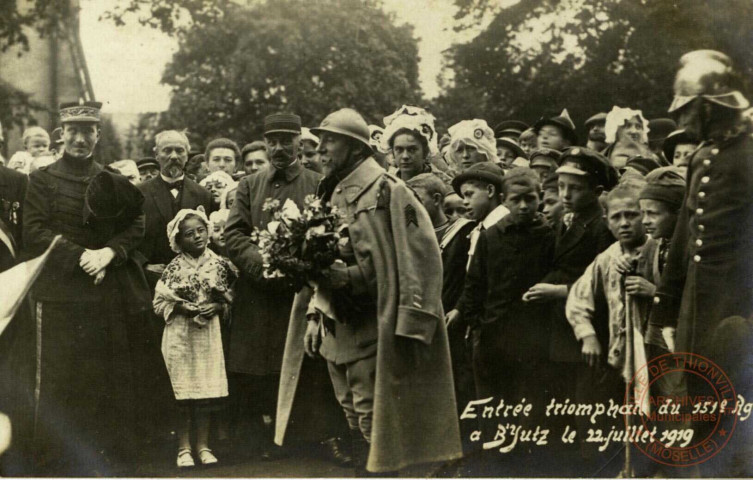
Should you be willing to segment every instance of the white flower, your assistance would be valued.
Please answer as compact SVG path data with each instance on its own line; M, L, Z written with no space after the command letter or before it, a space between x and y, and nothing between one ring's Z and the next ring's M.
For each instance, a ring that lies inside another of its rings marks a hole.
M318 236L326 234L326 229L325 225L321 224L316 226L315 226L308 229L306 233L306 239L310 239L311 237Z
M311 201L312 202L308 205L313 209L314 209L318 210L322 208L321 201L321 199L317 198L315 200Z
M290 225L291 222L299 221L301 217L301 213L298 207L295 202L288 198L283 205L281 212L282 219L284 220L286 224Z

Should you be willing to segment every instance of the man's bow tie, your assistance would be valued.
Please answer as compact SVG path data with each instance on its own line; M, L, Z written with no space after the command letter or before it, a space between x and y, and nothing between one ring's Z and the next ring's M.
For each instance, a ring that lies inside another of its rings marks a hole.
M166 183L168 187L168 189L172 190L173 189L181 190L183 186L183 180L179 180L171 183Z

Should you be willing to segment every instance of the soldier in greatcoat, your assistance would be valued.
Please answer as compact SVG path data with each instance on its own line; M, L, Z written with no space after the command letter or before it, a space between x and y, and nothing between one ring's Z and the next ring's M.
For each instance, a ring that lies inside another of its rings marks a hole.
M419 463L451 460L462 456L448 343L441 301L442 279L441 257L431 222L417 195L400 180L384 171L371 155L368 125L358 113L348 108L329 114L313 132L320 137L319 152L325 177L317 193L345 215L350 248L344 245L340 252L341 261L324 274L317 287L331 291L334 313L310 315L304 345L309 356L319 354L326 359L335 393L347 418L354 442L354 459L371 472L395 471Z

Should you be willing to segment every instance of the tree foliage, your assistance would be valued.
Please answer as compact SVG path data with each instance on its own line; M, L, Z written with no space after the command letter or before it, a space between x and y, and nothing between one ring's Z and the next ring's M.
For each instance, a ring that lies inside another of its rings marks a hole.
M206 140L222 134L243 142L261 135L263 116L278 111L291 111L301 115L305 126L317 124L327 113L342 107L353 107L372 120L380 119L402 103L416 101L419 97L417 43L409 26L395 26L394 19L383 11L380 3L372 0L272 0L249 7L228 7L223 15L211 23L197 25L181 34L179 50L166 68L162 81L173 88L170 108L163 118L165 126L184 127Z
M106 116L102 118L100 129L101 128L100 138L95 148L95 157L101 164L106 165L118 160L123 159L123 150L115 128L111 118Z
M748 79L753 72L753 57L748 52L753 40L753 3L748 0L709 1L701 0L678 0L671 2L659 0L522 0L516 4L500 11L487 29L470 42L453 46L448 53L445 64L454 74L454 81L437 101L436 109L450 123L473 115L493 121L516 118L532 122L542 115L557 112L566 106L578 125L594 112L610 110L613 105L641 108L648 117L666 116L666 110L671 100L673 79L679 57L687 51L702 48L718 49L730 55ZM457 0L459 23L475 18L491 6L486 0Z

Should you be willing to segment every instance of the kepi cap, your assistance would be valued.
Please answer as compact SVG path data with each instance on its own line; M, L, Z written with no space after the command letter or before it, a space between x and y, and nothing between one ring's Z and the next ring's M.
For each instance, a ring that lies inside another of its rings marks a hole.
M266 116L264 120L264 133L265 135L273 133L288 133L297 135L301 135L301 127L302 123L299 115L288 113L277 113Z
M61 124L78 122L83 123L99 123L101 119L101 114L102 102L80 101L78 102L68 102L59 104L59 119Z

